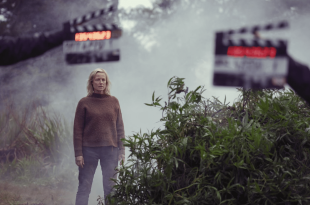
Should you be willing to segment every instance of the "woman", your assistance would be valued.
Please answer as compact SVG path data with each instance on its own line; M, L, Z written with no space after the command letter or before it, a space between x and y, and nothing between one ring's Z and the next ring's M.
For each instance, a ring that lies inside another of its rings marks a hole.
M110 193L114 183L110 178L116 178L115 169L119 161L123 162L125 159L125 150L120 139L124 138L124 129L121 111L118 99L110 94L110 88L111 84L108 75L104 69L96 69L90 73L87 86L88 95L80 100L77 106L74 121L74 147L77 167L79 165L79 184L76 199L76 205L87 205L93 179L99 158L102 171L104 192L104 198Z

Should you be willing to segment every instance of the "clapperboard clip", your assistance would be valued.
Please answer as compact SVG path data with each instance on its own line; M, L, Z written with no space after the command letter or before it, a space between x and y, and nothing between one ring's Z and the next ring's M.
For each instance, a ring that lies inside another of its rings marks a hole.
M94 63L100 62L115 61L119 61L120 57L120 52L118 38L122 35L122 31L116 24L111 24L81 25L93 19L97 18L101 16L106 15L117 10L116 6L112 4L105 8L88 14L64 23L64 29L66 36L67 41L64 42L63 47L63 51L65 55L66 62L69 64Z
M282 88L286 82L286 78L288 70L287 48L288 40L280 39L260 39L258 33L260 31L268 31L288 28L288 22L283 21L276 24L269 24L262 26L245 27L235 30L220 31L215 33L215 50L213 82L213 85L218 86L226 86L243 87L246 89ZM237 39L231 38L236 34L242 35L251 33L255 36L250 39L241 38Z

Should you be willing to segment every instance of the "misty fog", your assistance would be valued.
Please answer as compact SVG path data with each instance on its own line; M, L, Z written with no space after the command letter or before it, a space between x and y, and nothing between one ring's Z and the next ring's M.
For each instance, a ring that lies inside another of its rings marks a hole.
M2 96L10 97L19 102L30 100L36 97L42 99L45 106L58 112L72 125L77 104L80 99L86 96L86 83L90 72L96 68L102 68L106 70L112 83L111 94L119 100L122 112L126 136L131 135L136 132L148 132L148 130L160 128L163 124L159 121L162 114L159 109L143 105L151 102L151 97L154 90L156 97L163 96L162 104L167 100L167 81L174 76L185 78L185 86L192 90L200 85L205 86L206 91L203 96L207 98L217 97L223 102L226 95L226 102L232 104L239 94L235 88L215 87L212 84L213 71L214 33L219 30L237 29L243 26L263 25L269 23L276 23L282 20L289 20L290 28L286 30L267 33L261 33L262 37L283 38L289 39L288 52L298 61L310 65L309 51L310 43L309 39L310 33L309 25L310 16L309 12L302 8L302 1L232 0L183 1L183 3L174 5L176 9L172 15L156 21L150 28L144 29L139 28L139 19L135 22L120 18L120 23L123 28L123 35L120 40L121 60L117 62L70 65L65 64L62 47L56 48L39 57L27 60L14 65L0 68ZM48 15L52 18L51 25L54 29L61 29L62 22L96 10L104 5L98 1L86 2L82 5L69 2L63 3L51 3L51 9ZM89 204L95 204L98 195L103 196L100 165L98 165L93 184ZM40 68L40 72L47 77L38 77L32 68ZM6 81L8 74L13 77ZM126 159L130 151L126 150ZM72 152L72 161L75 156ZM78 169L77 166L71 169Z

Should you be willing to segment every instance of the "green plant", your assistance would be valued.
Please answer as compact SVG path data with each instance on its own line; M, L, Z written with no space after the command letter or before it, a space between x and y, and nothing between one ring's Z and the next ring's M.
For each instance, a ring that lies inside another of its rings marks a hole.
M310 106L292 91L267 89L261 90L248 90L238 89L241 93L237 102L230 107L226 102L222 103L217 99L204 101L202 95L204 90L200 86L193 91L187 92L183 98L176 97L184 87L183 78L172 77L169 81L167 86L170 90L168 97L168 103L164 106L160 104L161 99L152 95L152 103L146 105L160 108L165 115L161 118L166 128L162 130L158 129L149 133L137 133L124 140L124 145L130 148L129 163L118 168L119 180L115 180L114 192L108 196L109 202L113 204L227 204L310 204L310 176L309 161L310 139L309 131L310 123Z
M42 184L53 184L60 183L64 185L67 182L72 181L76 175L76 171L71 168L74 162L72 154L73 152L71 135L67 124L57 115L38 106L33 105L24 110L19 110L9 105L0 115L0 175L1 179L12 180L25 183L38 182Z

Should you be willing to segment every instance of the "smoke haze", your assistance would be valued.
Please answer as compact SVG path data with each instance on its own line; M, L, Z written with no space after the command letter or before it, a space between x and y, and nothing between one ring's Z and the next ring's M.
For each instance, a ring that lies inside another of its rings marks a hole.
M130 29L124 30L120 41L121 49L121 61L115 62L96 64L66 65L61 47L56 48L39 57L22 62L15 65L1 68L2 85L1 92L10 92L9 96L17 100L30 100L35 97L43 98L46 106L62 114L72 126L77 103L81 98L86 96L86 83L90 72L96 68L102 68L106 70L112 82L111 94L119 100L122 112L126 136L131 135L135 132L147 132L152 129L156 129L162 126L160 120L162 113L157 109L143 104L151 102L151 96L154 91L156 97L160 95L164 98L161 103L167 102L167 81L174 76L185 78L185 86L192 90L200 85L204 85L206 90L203 96L207 98L217 97L223 102L226 95L226 102L232 104L239 94L235 88L213 87L212 82L213 69L214 35L215 31L220 30L236 29L244 26L263 25L267 23L275 23L281 20L289 20L290 28L284 31L277 31L277 38L285 38L289 39L288 52L298 61L310 65L310 61L308 49L310 45L309 15L300 1L271 1L240 0L236 1L208 1L183 1L186 3L177 5L178 9L174 14L162 20L157 21L151 28L140 31L133 25ZM51 3L50 17L54 16L52 24L55 28L66 20L72 19L102 7L99 1L86 1L82 4L74 4L69 1ZM101 171L98 165L91 193L88 204L96 204L97 195L103 196L102 187ZM4 82L4 75L14 75L14 81ZM32 68L39 68L40 78L38 73ZM126 159L130 151L126 150ZM75 156L72 152L72 161ZM266 37L271 34L265 33Z

